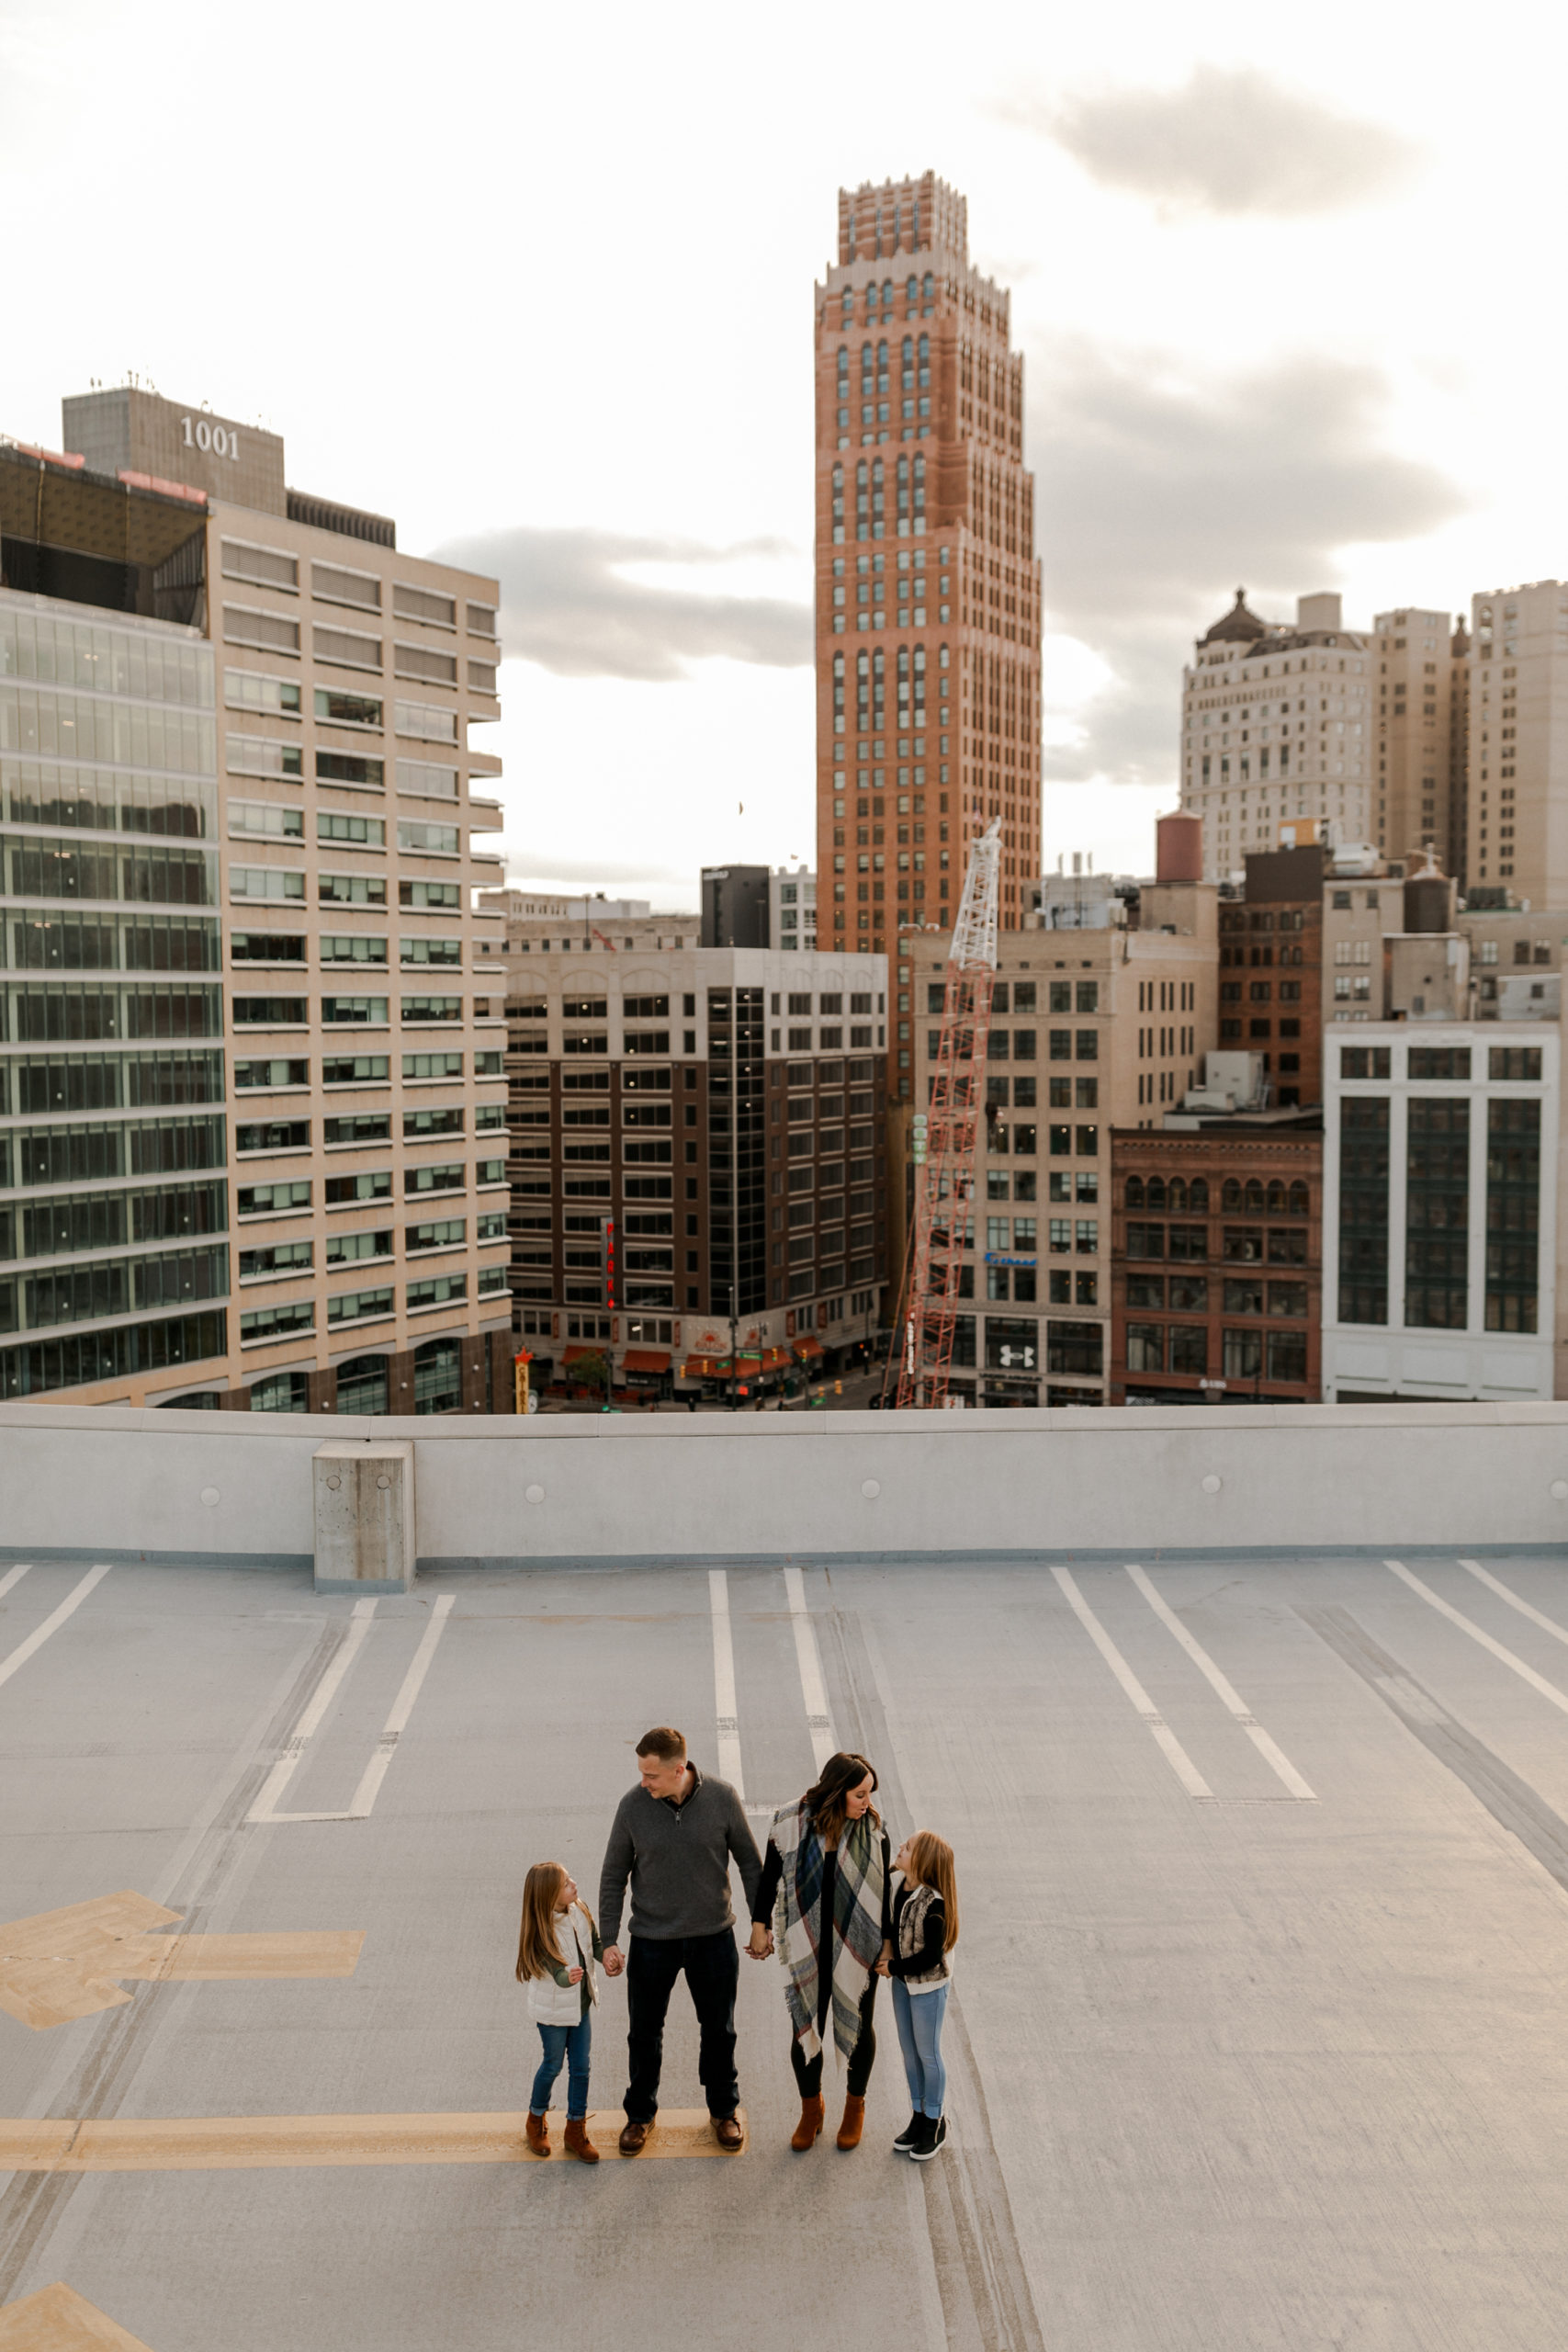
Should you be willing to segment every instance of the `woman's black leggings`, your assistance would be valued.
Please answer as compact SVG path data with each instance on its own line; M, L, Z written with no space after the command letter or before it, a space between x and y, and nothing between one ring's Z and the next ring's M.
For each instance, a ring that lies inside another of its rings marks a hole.
M874 2018L878 1982L877 1974L872 1973L860 2006L860 2029L855 2045L849 2058L847 2071L847 2096L863 2098L877 2054ZM825 2049L820 2048L813 2059L805 2058L799 2041L792 2038L790 2048L791 2061L802 2098L814 2098L821 2094ZM825 2012L818 2023L819 2038L824 2040L831 2023Z

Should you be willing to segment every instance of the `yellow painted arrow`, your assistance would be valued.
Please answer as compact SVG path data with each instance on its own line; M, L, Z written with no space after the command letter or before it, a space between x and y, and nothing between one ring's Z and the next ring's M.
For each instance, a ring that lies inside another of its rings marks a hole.
M128 2003L131 1996L113 1980L171 1981L346 1977L354 1973L365 1937L362 1931L170 1936L148 1931L177 1924L180 1916L130 1890L0 1926L0 2009L38 2030Z
M20 2301L0 2308L0 2352L150 2352L147 2346L66 2286L57 2282Z

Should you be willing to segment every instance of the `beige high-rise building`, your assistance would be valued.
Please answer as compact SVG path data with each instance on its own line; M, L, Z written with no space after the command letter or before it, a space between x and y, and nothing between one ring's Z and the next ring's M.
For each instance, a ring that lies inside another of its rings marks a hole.
M1294 844L1324 833L1337 841L1371 839L1372 803L1373 655L1368 637L1344 628L1340 596L1328 593L1300 597L1294 625L1266 622L1249 610L1239 588L1235 606L1200 639L1183 674L1180 806L1203 820L1203 873L1209 880L1241 876L1246 854L1280 846L1282 824L1311 825L1312 834L1292 833Z
M1479 888L1498 904L1504 892L1538 909L1568 909L1568 582L1551 580L1472 599L1465 882L1472 905Z
M1112 1128L1156 1128L1200 1079L1217 1032L1217 890L1206 882L1144 883L1132 910L1112 876L1044 876L1023 931L1001 931L987 1061L986 1114L953 1366L953 1392L973 1405L1001 1407L1106 1402L1111 1313L1110 1172ZM912 973L917 1108L928 1102L941 1040L948 938L937 933L900 942Z
M473 911L474 885L500 880L499 861L476 848L502 814L482 788L501 763L469 743L469 728L497 717L496 582L399 552L390 520L287 488L281 437L130 387L64 401L64 468L191 516L191 531L154 573L106 563L109 547L66 550L71 578L92 560L97 598L202 632L213 646L230 1267L220 1356L86 1384L82 1401L191 1402L262 1409L405 1412L510 1408L502 922ZM142 757L133 725L108 756L132 765ZM39 566L65 560L40 547Z
M1373 828L1367 838L1388 857L1408 861L1429 850L1450 874L1459 869L1463 840L1464 679L1469 641L1461 621L1455 629L1447 612L1404 608L1376 616L1373 625L1377 661L1376 783Z

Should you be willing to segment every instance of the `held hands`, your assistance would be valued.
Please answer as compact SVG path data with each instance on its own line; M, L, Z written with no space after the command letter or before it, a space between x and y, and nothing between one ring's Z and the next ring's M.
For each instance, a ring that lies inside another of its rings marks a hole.
M624 1972L625 1959L618 1946L611 1945L603 1951L603 1962L605 1973L608 1977L617 1977Z
M759 1922L752 1926L747 1947L749 1956L757 1960L763 1960L772 1956L775 1948L773 1934L765 1924Z
M874 1964L874 1972L884 1977L890 1977L890 1962L892 1946L890 1941L885 1941Z
M581 1981L583 1972L581 1967L574 1967L569 1971L569 1983L574 1986Z

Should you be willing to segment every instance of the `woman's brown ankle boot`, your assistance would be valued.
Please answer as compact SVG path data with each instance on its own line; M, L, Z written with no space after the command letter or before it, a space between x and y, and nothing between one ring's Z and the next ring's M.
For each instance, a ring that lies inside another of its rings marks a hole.
M792 2149L801 2153L809 2150L823 2130L825 2116L825 2102L821 2096L803 2098L801 2117L791 2140Z
M587 2136L586 2121L569 2120L565 2125L564 2144L567 2153L586 2163L592 2164L599 2162L599 2153Z
M548 2144L546 2114L530 2111L527 2116L525 2127L525 2138L528 2148L536 2155L547 2157L550 2153Z
M841 2150L850 2150L859 2145L863 2133L864 2112L864 2098L852 2096L847 2096L843 2116L837 2136L837 2147Z

